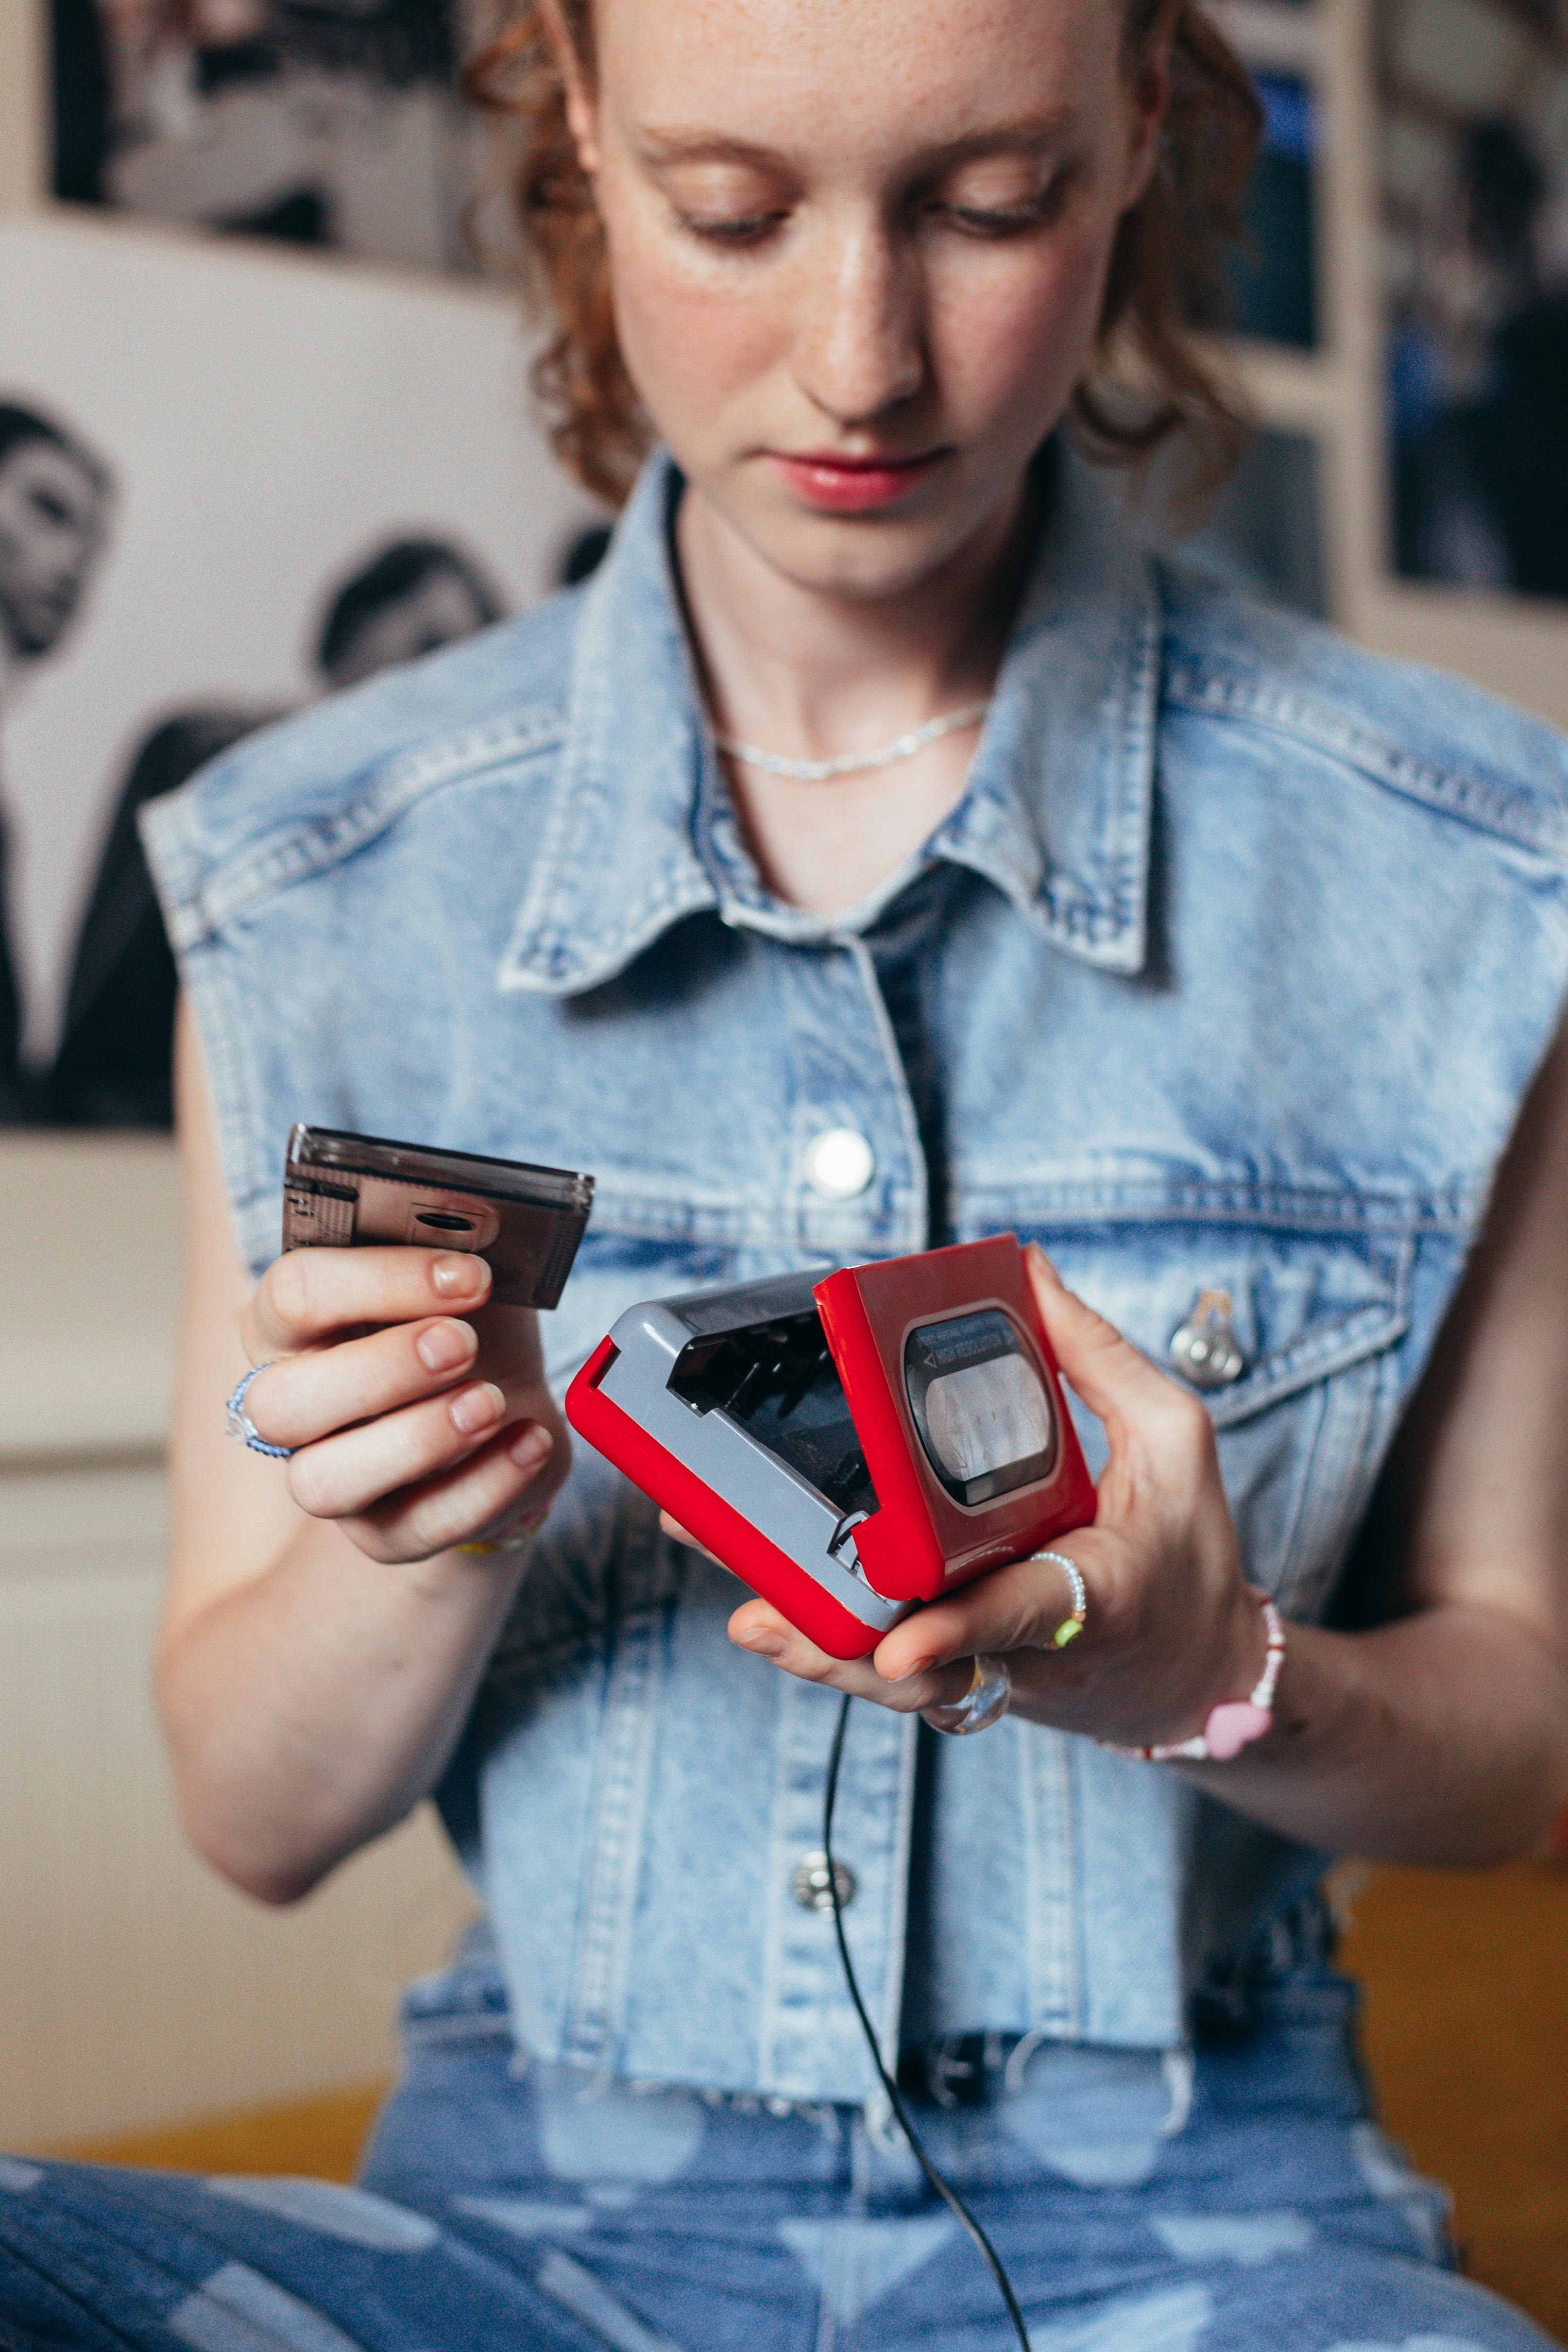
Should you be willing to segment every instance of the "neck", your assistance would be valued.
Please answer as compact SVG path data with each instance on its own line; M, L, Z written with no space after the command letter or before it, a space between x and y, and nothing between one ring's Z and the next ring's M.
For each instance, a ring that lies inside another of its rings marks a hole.
M910 589L874 603L800 584L767 563L708 499L689 490L681 502L676 531L685 599L712 718L719 730L791 756L816 759L867 749L990 693L1003 650L1020 581L1031 520L1026 491L933 572Z

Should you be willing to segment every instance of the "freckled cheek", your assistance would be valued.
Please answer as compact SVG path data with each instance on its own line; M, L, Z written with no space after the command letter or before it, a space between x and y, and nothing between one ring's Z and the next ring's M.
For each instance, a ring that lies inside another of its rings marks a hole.
M972 285L932 307L930 347L945 408L956 424L969 418L977 425L1017 414L1032 421L1054 417L1090 362L1095 347L1105 273L1105 250L1098 240L1087 240L1053 250L1047 261L1013 278L1000 274L991 285Z
M778 304L765 290L743 289L732 278L724 283L711 268L673 256L663 239L629 237L612 241L617 335L627 371L661 434L677 449L741 395L771 376L782 362L784 341Z

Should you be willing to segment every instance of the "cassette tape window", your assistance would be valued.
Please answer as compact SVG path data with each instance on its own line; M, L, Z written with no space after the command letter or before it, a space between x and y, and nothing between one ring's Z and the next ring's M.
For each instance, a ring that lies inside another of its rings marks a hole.
M808 1314L757 1324L688 1348L669 1381L670 1390L699 1412L718 1409L810 1483L843 1513L874 1512L879 1504L842 1383L816 1310Z

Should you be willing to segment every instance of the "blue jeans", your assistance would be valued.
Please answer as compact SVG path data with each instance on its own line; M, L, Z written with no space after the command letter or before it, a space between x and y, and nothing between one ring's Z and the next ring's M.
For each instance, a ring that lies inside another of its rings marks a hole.
M79 2165L0 2161L0 2345L5 2352L1004 2352L1014 2342L991 2281L900 2142L849 2107L795 2108L595 2079L516 2060L500 1979L482 1955L413 1989L405 2006L405 2077L381 2116L357 2189L274 2178L201 2179ZM1450 2269L1444 2192L1411 2173L1372 2121L1352 2046L1354 1989L1314 1959L1263 1986L1245 2027L1178 2064L1154 2054L981 2041L935 2049L905 2071L930 2152L974 2207L1008 2267L1038 2352L1542 2352L1548 2340L1529 2321Z

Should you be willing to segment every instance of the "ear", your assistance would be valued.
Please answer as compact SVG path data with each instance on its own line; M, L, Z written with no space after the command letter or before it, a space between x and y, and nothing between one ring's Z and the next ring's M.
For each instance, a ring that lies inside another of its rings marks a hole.
M579 165L590 180L599 170L596 105L584 64L556 0L540 0L540 16L563 84L568 126L577 152Z
M1131 209L1146 193L1158 162L1160 139L1170 107L1172 86L1171 58L1177 24L1184 0L1166 0L1142 57L1128 85L1128 121L1129 140L1123 210Z

